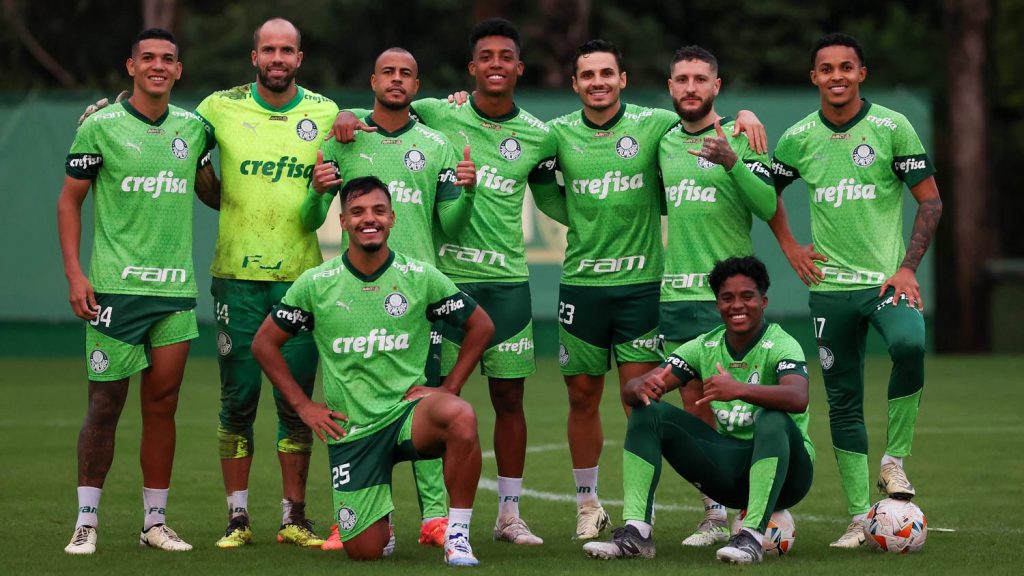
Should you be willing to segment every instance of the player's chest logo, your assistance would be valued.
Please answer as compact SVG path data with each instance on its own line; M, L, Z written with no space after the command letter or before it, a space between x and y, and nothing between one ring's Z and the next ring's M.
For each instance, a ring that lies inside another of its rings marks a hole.
M172 140L170 148L173 155L180 160L184 160L187 159L189 152L189 148L187 142L183 139L179 137L176 137Z
M317 124L308 118L303 118L296 124L296 132L299 138L305 141L310 142L317 138L318 132Z
M427 160L424 154L420 150L414 149L410 149L404 156L404 163L409 170L416 171L421 171L425 166Z
M696 156L696 162L697 166L705 170L713 168L718 165L705 158L700 156Z
M522 152L522 147L520 142L514 137L510 137L501 141L498 148L500 155L505 159L509 161L513 161L519 158Z
M615 151L622 158L627 159L635 157L639 150L639 142L634 138L630 136L622 136L616 143Z
M873 148L865 142L854 147L851 157L854 164L860 167L866 167L870 166L875 162L876 154Z
M401 293L396 291L387 295L384 301L384 309L391 317L401 317L407 312L409 305L407 298Z

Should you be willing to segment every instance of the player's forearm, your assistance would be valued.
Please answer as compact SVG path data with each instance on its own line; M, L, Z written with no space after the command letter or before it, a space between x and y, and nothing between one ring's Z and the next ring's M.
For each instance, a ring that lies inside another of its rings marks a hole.
M790 228L784 203L780 192L777 196L777 204L775 213L767 222L778 242L784 252L798 244Z
M802 413L807 409L808 399L807 380L798 376L790 376L798 380L788 381L784 384L773 386L765 386L754 384L744 384L739 399L764 408L783 411L791 413Z
M738 187L741 199L750 211L764 222L772 219L776 213L779 202L773 186L760 178L752 172L743 160L738 160L728 173Z
M66 277L79 276L83 274L79 260L81 236L81 208L84 197L80 200L65 189L61 194L58 201L58 233L63 261L64 272Z
M448 238L455 238L464 230L471 217L475 200L475 193L463 189L462 193L456 198L442 201L437 204L437 212L441 229Z
M567 203L565 196L554 181L547 183L531 183L530 188L533 195L535 204L540 211L553 220L563 225L568 226L569 220L568 216Z
M221 184L214 171L212 165L208 164L206 166L197 170L195 182L195 193L202 203L211 208L219 211L221 200Z
M912 230L910 242L901 266L915 272L932 241L942 212L942 203L932 177L916 185L913 191L919 202L918 208Z
M480 360L494 333L494 325L490 318L482 308L478 306L473 312L463 327L465 333L456 362L451 371L441 386L454 394L458 394Z
M334 198L334 195L328 192L322 193L317 193L311 186L308 190L300 209L300 220L305 230L310 231L316 231L322 226L330 209L330 205Z

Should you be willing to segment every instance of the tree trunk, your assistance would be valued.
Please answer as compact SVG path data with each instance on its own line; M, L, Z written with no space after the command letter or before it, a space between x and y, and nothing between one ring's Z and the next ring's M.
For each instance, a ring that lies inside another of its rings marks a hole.
M541 49L529 60L538 61L542 70L540 79L543 86L551 88L563 88L568 85L571 72L571 57L578 46L589 39L589 24L592 8L592 0L541 0L540 5L540 24L530 28L528 32L536 39L536 44Z
M955 246L955 304L949 312L957 317L954 345L957 352L982 352L988 347L987 321L989 312L987 308L989 285L985 272L986 261L995 256L998 249L990 206L990 182L987 121L987 101L985 67L987 54L986 31L990 13L988 0L945 0L945 22L948 51L948 92L951 152L952 211Z
M143 16L143 28L158 28L173 32L177 18L177 0L142 0Z

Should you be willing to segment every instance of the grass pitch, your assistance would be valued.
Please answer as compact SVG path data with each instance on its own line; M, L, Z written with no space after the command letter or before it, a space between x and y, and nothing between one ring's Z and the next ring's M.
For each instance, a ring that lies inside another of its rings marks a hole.
M473 545L482 565L476 572L486 574L713 573L729 570L746 573L927 574L977 573L1018 575L1024 562L1024 449L1022 357L930 358L914 455L906 466L919 494L915 501L928 517L930 532L922 553L899 556L827 548L849 523L831 452L821 375L813 365L811 435L819 451L812 493L793 511L797 526L796 544L789 556L754 567L726 567L715 561L713 549L685 549L678 544L702 516L698 494L666 466L658 493L657 558L649 561L598 561L584 557L580 544L570 540L574 527L574 494L565 434L566 396L554 360L542 360L539 373L527 382L527 412L530 436L522 515L546 542L541 548L525 548L491 542L491 528L496 514L495 465L490 451L493 416L483 379L475 377L467 384L464 395L478 408L485 459L472 526ZM76 513L75 446L85 407L86 392L82 359L46 358L2 361L4 403L0 407L0 489L2 573L10 574L301 574L349 571L353 574L417 574L444 569L440 551L416 545L419 516L408 463L395 469L397 551L392 559L372 564L350 563L343 554L297 549L274 541L280 517L280 478L274 450L274 416L268 383L262 397L250 494L255 543L237 551L222 551L212 546L225 527L225 505L216 444L219 387L215 359L195 357L188 366L179 409L177 455L168 509L169 522L196 550L172 555L137 546L142 513L138 444L140 429L138 395L132 392L119 425L116 458L101 501L98 552L90 557L70 557L61 552L72 532ZM612 380L604 398L605 449L601 463L601 496L615 524L621 523L621 449L625 423ZM870 461L875 475L884 441L887 360L870 357L867 367L867 418L871 443ZM313 454L306 510L325 536L332 519L325 448L318 444Z

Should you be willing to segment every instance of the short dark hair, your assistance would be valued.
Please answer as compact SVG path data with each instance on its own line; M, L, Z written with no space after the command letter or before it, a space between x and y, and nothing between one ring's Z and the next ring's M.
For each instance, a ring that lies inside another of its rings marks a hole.
M708 63L713 73L717 75L718 71L718 62L715 56L709 51L697 45L691 45L677 49L673 55L670 65L669 74L671 75L675 65L682 61L691 61L696 60Z
M842 33L830 33L821 37L815 44L811 54L811 69L814 69L818 52L822 49L833 46L844 46L854 49L861 66L866 66L863 48L857 39L849 35Z
M253 43L254 49L258 49L260 33L263 27L268 23L272 21L278 20L289 23L294 28L296 35L296 48L301 50L301 33L297 26L291 21L281 17L275 17L264 21L253 31Z
M475 54L476 46L480 39L491 36L496 36L508 38L514 42L517 54L521 51L520 35L518 29L508 20L501 18L490 18L477 23L472 30L469 37L469 46L471 57Z
M621 50L612 42L601 39L592 39L579 46L575 51L572 64L573 76L575 76L578 68L578 60L583 56L598 52L604 52L611 53L615 58L619 72L625 71L623 66Z
M387 196L389 204L391 203L391 195L386 184L377 177L371 175L354 178L346 182L342 188L339 195L341 202L341 208L343 212L347 201L370 193L376 190L380 190Z
M728 278L738 275L746 276L753 280L762 296L766 295L770 282L769 276L764 263L754 256L747 256L743 257L731 257L716 263L709 276L709 283L713 292L717 297L722 285Z
M158 28L150 28L142 30L138 33L132 42L131 47L131 55L134 57L137 53L140 43L145 40L153 39L166 40L174 45L176 52L180 52L178 43L172 33L166 30Z

